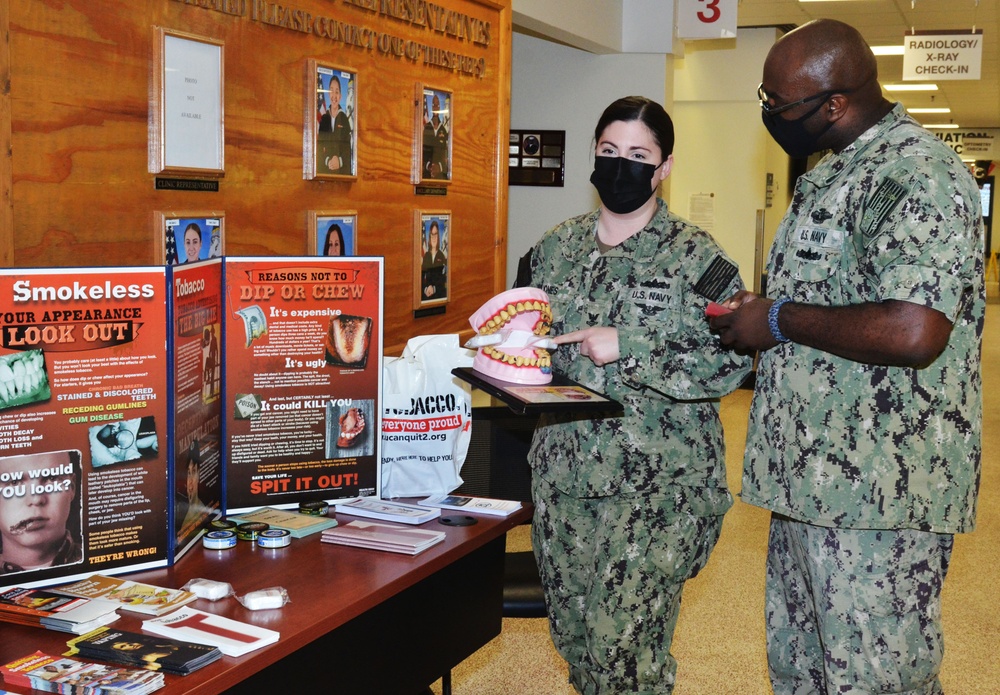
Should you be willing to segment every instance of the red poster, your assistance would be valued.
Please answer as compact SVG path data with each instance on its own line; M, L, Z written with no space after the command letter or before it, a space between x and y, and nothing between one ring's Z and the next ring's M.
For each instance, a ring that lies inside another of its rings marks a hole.
M58 579L166 565L168 540L166 293L165 268L7 269L0 271L0 586L49 584Z
M173 437L174 490L173 531L175 538L174 558L179 557L197 542L208 519L221 515L223 492L223 467L221 451L222 315L222 268L220 259L171 267L170 283L172 330L171 351L173 363Z
M376 495L379 489L379 447L383 316L383 262L381 258L341 257L308 257L300 258L224 258L225 296L224 408L226 423L226 497L228 513L267 506L291 506L306 500L330 500Z

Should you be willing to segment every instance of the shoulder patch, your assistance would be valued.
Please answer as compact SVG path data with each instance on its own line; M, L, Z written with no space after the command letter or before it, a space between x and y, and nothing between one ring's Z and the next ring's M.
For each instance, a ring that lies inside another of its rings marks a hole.
M902 184L892 179L885 179L872 195L863 213L860 225L860 229L864 236L866 244L878 236L881 226L906 195L908 191Z
M715 301L726 298L721 296L729 287L738 273L737 265L721 256L716 256L694 286L695 292L711 301Z

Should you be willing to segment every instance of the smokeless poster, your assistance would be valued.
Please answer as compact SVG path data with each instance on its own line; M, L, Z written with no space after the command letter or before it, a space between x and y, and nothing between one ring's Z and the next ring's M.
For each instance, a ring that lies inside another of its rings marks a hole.
M234 512L265 506L291 506L306 500L330 500L376 495L379 488L379 446L383 318L383 262L381 258L304 257L300 258L224 258L224 321L225 346L223 400L227 444L226 483L227 512Z
M166 565L168 549L167 429L166 280L164 268L117 268L7 269L0 271L0 585L34 586L65 578Z

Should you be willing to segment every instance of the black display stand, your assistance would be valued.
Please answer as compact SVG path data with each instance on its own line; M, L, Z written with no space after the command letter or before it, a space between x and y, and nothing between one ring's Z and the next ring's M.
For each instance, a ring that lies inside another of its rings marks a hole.
M546 412L603 412L612 414L621 413L624 409L621 404L608 396L589 389L563 375L554 372L551 383L542 385L522 384L500 380L487 376L468 367L454 368L451 374L496 398L505 404L517 414L532 414Z

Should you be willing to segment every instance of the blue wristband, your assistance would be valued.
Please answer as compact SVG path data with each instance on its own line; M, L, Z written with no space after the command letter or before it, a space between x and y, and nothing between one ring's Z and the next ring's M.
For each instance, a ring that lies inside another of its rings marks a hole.
M778 314L782 306L791 300L786 297L774 301L768 311L768 323L770 331L774 339L779 343L786 343L791 340L783 335L780 330L778 324Z

